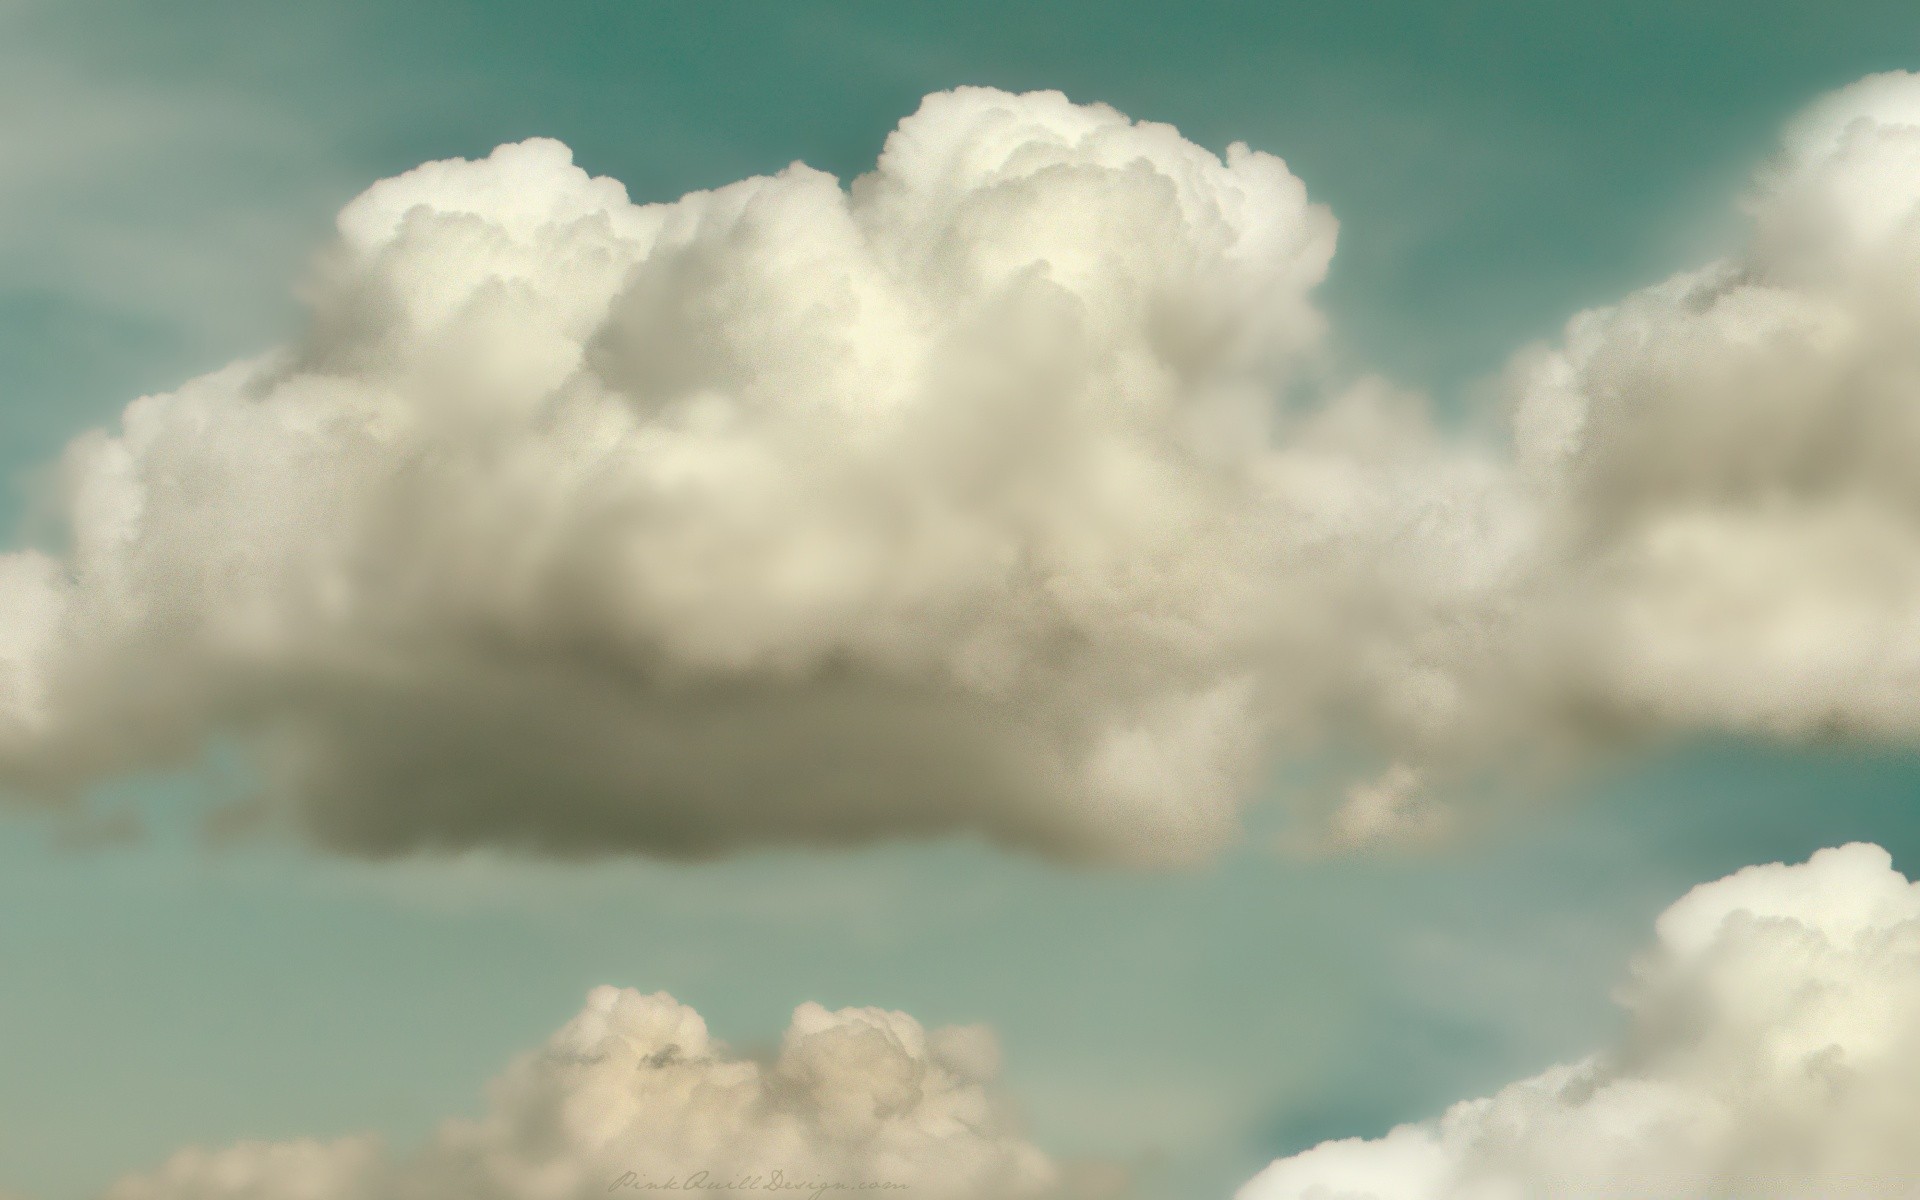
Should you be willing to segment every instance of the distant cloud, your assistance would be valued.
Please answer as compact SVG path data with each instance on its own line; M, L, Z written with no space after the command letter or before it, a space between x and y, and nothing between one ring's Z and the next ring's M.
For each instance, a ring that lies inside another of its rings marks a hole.
M1334 751L1375 779L1326 804L1326 845L1428 837L1447 827L1459 780L1691 731L1910 739L1920 734L1920 422L1920 77L1868 79L1810 109L1756 180L1743 252L1575 318L1558 344L1523 351L1508 373L1511 451L1439 431L1414 396L1329 373L1310 293L1328 268L1335 223L1277 159L1236 146L1222 159L1157 126L1058 96L966 89L930 96L850 188L804 166L651 207L576 169L559 144L536 140L380 182L346 208L298 344L133 404L118 430L79 438L65 461L70 548L0 559L0 776L25 793L66 796L115 773L188 759L212 736L247 752L267 816L287 816L324 846L366 856L455 847L703 856L758 843L829 843L962 830L1063 856L1149 863L1192 861L1232 840L1269 757Z
M1920 999L1920 888L1899 874L1879 847L1857 844L1821 852L1804 864L1754 867L1694 890L1657 919L1655 945L1637 964L1623 997L1630 1023L1613 1049L1453 1107L1437 1121L1397 1128L1379 1140L1329 1142L1272 1165L1238 1193L1239 1200L1487 1200L1539 1196L1568 1200L1694 1200L1708 1195L1755 1200L1862 1200L1912 1194L1920 1185L1920 1155L1910 1135L1920 1117L1920 1035L1910 1017Z
M240 1144L222 1149L184 1149L157 1169L123 1179L108 1189L103 1200L585 1200L589 1197L657 1194L669 1181L762 1182L727 1195L810 1196L806 1188L774 1188L774 1181L847 1185L820 1195L847 1194L860 1184L894 1185L860 1194L913 1196L931 1200L1014 1200L1115 1194L1099 1189L1118 1180L1093 1171L1090 1185L1022 1140L990 1087L1000 1071L997 1042L979 1026L926 1030L905 1014L874 1009L798 1008L775 1058L766 1064L734 1054L711 1038L699 1014L667 997L603 986L590 995L585 1009L540 1049L519 1059L489 1087L487 1108L478 1119L448 1121L419 1152L395 1156L372 1137Z

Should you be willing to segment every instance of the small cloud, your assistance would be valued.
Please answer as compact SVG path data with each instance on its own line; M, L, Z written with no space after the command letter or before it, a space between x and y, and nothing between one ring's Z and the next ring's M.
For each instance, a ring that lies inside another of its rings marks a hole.
M682 1190L696 1176L733 1194L793 1195L804 1188L774 1186L777 1179L826 1185L822 1195L847 1190L898 1191L931 1200L1086 1200L1124 1195L1126 1176L1096 1164L1058 1165L1022 1138L997 1090L998 1055L990 1034L977 1027L928 1031L907 1014L871 1008L830 1012L814 1004L798 1008L777 1052L765 1061L739 1055L710 1037L701 1016L667 996L603 986L590 994L586 1007L539 1050L519 1057L488 1089L488 1110L476 1120L449 1120L416 1154L394 1154L372 1137L240 1143L222 1149L186 1148L154 1170L125 1177L107 1190L102 1200L466 1200L580 1200L629 1191Z
M1328 843L1336 849L1363 849L1427 843L1443 837L1452 825L1450 810L1422 794L1420 773L1405 764L1396 764L1377 779L1353 785L1328 822Z
M1316 828L1284 831L1276 840L1275 849L1286 858L1317 858L1349 853L1417 849L1444 840L1455 829L1454 811L1424 793L1420 771L1397 762L1377 777L1349 785L1340 802Z

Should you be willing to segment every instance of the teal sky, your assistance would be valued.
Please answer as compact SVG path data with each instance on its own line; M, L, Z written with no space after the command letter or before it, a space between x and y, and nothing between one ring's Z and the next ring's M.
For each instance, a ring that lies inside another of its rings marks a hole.
M1595 1044L1611 1023L1605 992L1653 914L1695 881L1857 837L1881 841L1909 873L1920 863L1920 761L1903 755L1689 745L1563 789L1520 825L1424 856L1292 863L1266 850L1267 829L1211 869L1171 875L1072 872L957 841L832 855L765 854L695 868L633 861L573 869L498 862L345 864L279 845L208 849L189 832L207 785L195 777L133 781L116 792L151 815L152 838L82 849L20 812L0 815L0 1182L43 1200L73 1200L183 1144L380 1130L402 1141L475 1104L483 1080L570 1015L598 982L670 990L742 1046L773 1038L798 1002L899 1006L927 1022L986 1021L1005 1038L1011 1086L1043 1147L1132 1160L1165 1196L1221 1195L1272 1156L1333 1135L1371 1133ZM1327 304L1352 356L1450 401L1574 311L1699 260L1730 233L1731 198L1785 116L1822 91L1876 70L1920 66L1920 15L1896 3L1351 4L891 3L123 5L0 3L0 316L0 467L12 482L4 515L27 538L37 469L131 398L273 343L296 319L295 282L338 206L371 181L419 163L541 133L568 141L582 164L655 201L802 160L848 177L869 166L885 134L926 92L965 83L1059 90L1162 121L1216 150L1237 139L1281 155L1343 222Z

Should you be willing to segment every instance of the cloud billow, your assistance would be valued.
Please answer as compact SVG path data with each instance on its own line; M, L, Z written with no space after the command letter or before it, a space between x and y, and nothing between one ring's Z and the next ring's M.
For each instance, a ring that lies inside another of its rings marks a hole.
M1235 145L1222 157L1106 108L970 88L929 97L850 187L804 166L647 207L539 140L387 179L348 206L312 288L310 324L291 346L131 405L118 428L72 444L60 503L71 545L0 557L0 778L21 794L68 796L112 775L191 759L211 738L243 751L264 811L349 854L497 846L547 854L714 855L757 844L825 844L964 831L1061 857L1161 864L1196 860L1229 843L1273 759L1330 752L1369 769L1318 838L1332 847L1451 834L1460 781L1696 732L1910 741L1920 732L1920 422L1920 77L1893 73L1843 89L1797 120L1747 198L1752 232L1740 252L1575 318L1557 343L1522 350L1505 373L1511 436L1483 442L1431 422L1417 397L1331 371L1311 293L1328 268L1336 227L1278 159Z
M558 855L628 851L703 856L754 843L847 841L964 829L1065 855L1189 859L1229 838L1260 754L1262 683L1254 666L1268 570L1266 402L1320 333L1305 294L1326 270L1335 226L1278 159L1234 146L1223 160L1161 127L1049 95L966 89L930 97L851 190L805 165L661 205L637 206L550 140L504 146L482 162L437 162L376 185L346 208L313 290L311 324L295 345L134 403L117 431L80 438L64 463L71 551L0 558L0 773L26 791L69 793L110 774L190 758L211 735L244 748L267 802L330 847L363 855L493 844Z
M1758 171L1744 204L1750 228L1738 252L1572 318L1558 340L1516 353L1500 382L1511 416L1503 485L1434 519L1498 568L1446 608L1418 603L1419 587L1396 582L1380 591L1411 618L1386 640L1403 665L1390 679L1426 681L1413 705L1377 708L1352 725L1377 754L1437 786L1528 761L1561 763L1704 732L1799 741L1839 737L1897 745L1920 739L1920 497L1911 468L1920 452L1920 75L1875 75L1818 102L1787 127L1779 153ZM1360 786L1346 805L1357 819L1379 787ZM1432 826L1421 808L1408 807L1410 833ZM1475 527L1521 531L1503 545Z
M1920 731L1920 507L1910 468L1920 444L1920 111L1920 77L1899 74L1869 78L1817 104L1788 129L1782 154L1761 173L1748 204L1754 230L1744 251L1574 319L1560 345L1522 356L1515 366L1517 466L1537 489L1554 528L1540 592L1567 633L1585 640L1568 669L1590 698L1623 720L1663 728L1710 727L1797 737L1835 732L1907 740Z

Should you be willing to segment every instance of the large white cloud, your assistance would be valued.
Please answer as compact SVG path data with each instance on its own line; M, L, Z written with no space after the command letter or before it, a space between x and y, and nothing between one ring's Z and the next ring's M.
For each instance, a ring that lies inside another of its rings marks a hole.
M121 1179L103 1200L571 1200L672 1190L807 1196L859 1191L946 1200L1017 1200L1089 1194L1115 1177L1062 1168L1023 1140L991 1085L1000 1071L997 1041L984 1027L923 1028L907 1014L868 1008L829 1012L814 1004L798 1008L775 1057L767 1063L735 1054L710 1037L701 1016L665 995L605 987L593 991L584 1010L538 1050L519 1059L491 1085L484 1115L448 1122L418 1151L393 1155L372 1137L241 1144L221 1149L187 1148L155 1170Z
M1820 852L1805 864L1753 867L1694 890L1657 919L1655 945L1637 964L1622 997L1630 1022L1613 1049L1453 1107L1435 1122L1399 1127L1380 1140L1330 1142L1274 1164L1240 1191L1238 1200L1609 1200L1629 1196L1639 1200L1875 1200L1920 1194L1920 1150L1911 1133L1920 1122L1920 1028L1911 1017L1920 1005L1920 887L1900 875L1879 847L1857 844Z
M109 773L190 757L212 733L248 749L272 801L325 843L360 853L487 843L566 853L632 849L700 855L751 841L829 841L959 828L1070 854L1190 858L1230 836L1265 735L1273 577L1300 538L1279 535L1289 472L1269 444L1270 407L1320 335L1306 294L1327 269L1335 225L1279 160L1235 145L1223 160L1161 127L1048 95L966 89L929 97L852 189L802 165L665 205L637 206L550 140L502 147L483 162L437 162L375 186L344 210L299 344L134 403L117 431L80 438L65 463L69 552L0 559L0 772L28 791L69 792Z
M69 795L113 773L191 758L212 736L247 752L262 804L329 847L366 855L485 844L547 852L719 853L753 842L824 842L965 829L1058 855L1188 861L1230 840L1267 755L1329 750L1367 769L1321 841L1350 846L1461 829L1430 797L1485 769L1695 730L1911 739L1920 729L1920 419L1920 77L1867 79L1808 110L1754 184L1751 236L1738 254L1575 318L1561 340L1513 363L1510 449L1440 434L1412 397L1327 373L1309 293L1327 269L1335 227L1279 160L1236 146L1223 158L1105 108L971 88L929 97L851 188L802 166L665 205L638 206L540 140L381 182L345 209L298 344L133 404L117 431L80 438L66 461L67 548L0 559L0 780L27 794Z
M851 190L805 167L644 208L547 141L503 147L485 161L435 163L377 185L343 211L299 344L134 404L117 431L80 438L65 463L69 550L0 559L0 777L36 794L72 793L110 774L189 758L214 734L248 751L266 803L332 848L375 854L486 843L549 852L716 853L750 842L824 841L961 829L1060 854L1153 861L1192 859L1228 840L1276 731L1308 740L1355 713L1400 722L1428 680L1401 643L1485 573L1487 552L1453 527L1506 479L1486 457L1442 447L1408 400L1374 384L1287 412L1275 400L1313 375L1322 322L1306 300L1332 255L1334 224L1278 159L1233 146L1223 160L1161 127L1048 95L968 89L929 97Z

